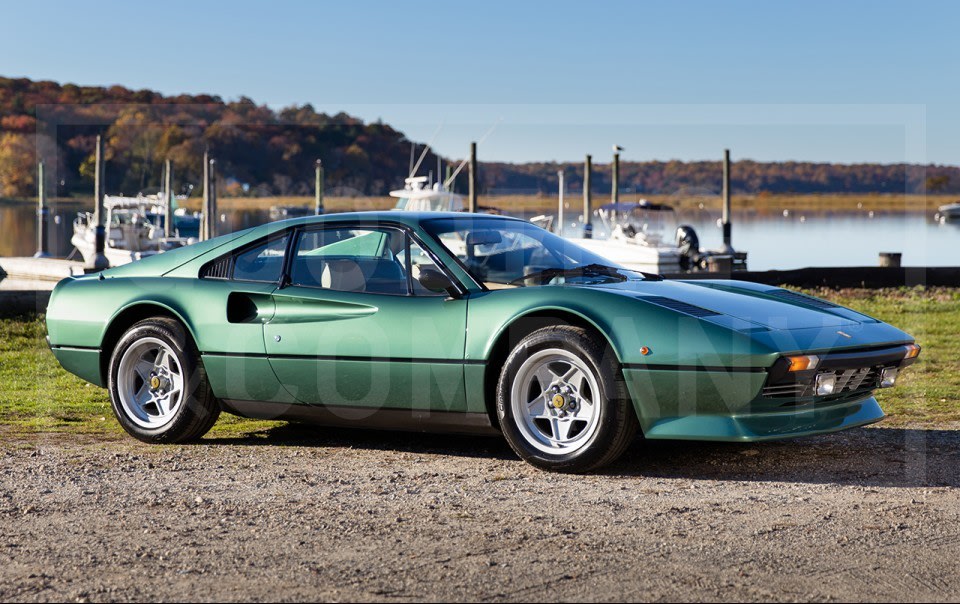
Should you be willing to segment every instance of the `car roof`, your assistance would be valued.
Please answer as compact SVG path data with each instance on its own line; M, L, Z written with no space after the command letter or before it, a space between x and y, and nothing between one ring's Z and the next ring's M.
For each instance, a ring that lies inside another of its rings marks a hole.
M275 229L277 225L293 226L361 221L368 222L390 222L399 223L409 226L416 226L427 220L446 219L480 218L502 220L521 220L514 217L481 213L426 211L419 212L415 211L381 210L383 211L367 211L334 213L315 216L297 217L269 223L258 228L271 226Z

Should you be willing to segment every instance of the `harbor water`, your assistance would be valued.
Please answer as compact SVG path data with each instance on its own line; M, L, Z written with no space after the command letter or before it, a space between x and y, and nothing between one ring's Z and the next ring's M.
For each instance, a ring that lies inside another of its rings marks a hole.
M960 266L960 224L939 222L931 215L921 213L849 211L837 212L790 211L786 213L763 213L746 210L733 213L733 244L736 249L749 252L748 267L752 270L790 269L819 266L876 266L880 252L900 252L903 266ZM36 207L26 204L0 205L0 256L31 256L36 250ZM70 242L73 220L81 207L76 204L52 204L50 215L50 253L56 257L66 257L74 250ZM697 210L679 215L680 223L692 225L697 231L703 249L720 248L722 234L717 222L719 212ZM227 233L270 221L269 210L227 210L218 230ZM577 236L583 227L569 217L579 215L576 207L566 212L564 233ZM602 227L597 226L596 236L603 236ZM517 215L529 219L530 213Z

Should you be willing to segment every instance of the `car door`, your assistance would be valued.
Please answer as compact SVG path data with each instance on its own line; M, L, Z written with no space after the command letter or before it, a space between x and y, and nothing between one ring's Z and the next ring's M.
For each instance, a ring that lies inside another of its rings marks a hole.
M279 383L266 357L263 335L263 324L273 316L273 300L271 296L280 282L289 234L281 232L252 243L240 249L217 258L202 267L199 279L185 296L188 300L206 372L219 398L229 400L252 401L295 402Z
M467 302L424 289L413 277L420 261L429 257L407 231L396 227L341 224L300 231L292 245L284 285L272 294L274 306L272 319L264 325L265 347L276 377L298 401L332 408L412 409L447 411L465 410L463 367Z

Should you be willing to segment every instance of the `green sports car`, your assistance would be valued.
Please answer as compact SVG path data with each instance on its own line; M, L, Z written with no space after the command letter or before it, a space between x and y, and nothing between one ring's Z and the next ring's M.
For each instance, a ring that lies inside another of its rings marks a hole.
M48 342L63 368L108 390L117 419L132 436L147 442L180 442L201 437L224 411L248 417L313 421L327 425L503 435L519 456L540 468L587 472L617 459L639 431L647 438L752 441L822 433L876 422L884 416L873 390L894 385L899 370L915 361L920 349L909 335L885 323L826 301L767 285L725 280L675 281L622 268L523 220L461 213L366 212L290 219L227 235L96 274L63 280L54 290L47 311Z

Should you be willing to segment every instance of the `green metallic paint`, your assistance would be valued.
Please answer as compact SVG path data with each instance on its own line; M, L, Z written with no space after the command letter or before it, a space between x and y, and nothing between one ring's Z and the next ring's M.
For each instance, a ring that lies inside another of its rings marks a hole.
M56 347L51 349L55 357L61 365L83 379L100 387L105 387L105 381L101 375L100 364L100 351L96 349L85 349L65 347Z
M304 403L334 407L396 408L444 411L466 411L462 364L457 363L447 364L402 360L376 361L342 359L281 358L271 357L270 361L286 390L297 400Z
M659 306L643 303L640 299L603 288L570 286L542 286L491 291L470 296L469 331L466 354L468 359L486 359L503 332L525 316L538 312L562 310L582 318L591 324L609 340L613 352L621 363L749 367L767 367L777 358L776 352L753 339L750 334L735 331ZM646 356L640 352L644 346L653 351Z
M211 387L218 397L243 400L265 401L275 403L295 403L296 399L278 382L268 359L264 356L236 355L224 355L213 353L202 355L202 359Z
M488 291L471 277L448 251L422 229L419 222L439 216L435 213L380 212L333 215L286 220L226 236L90 276L64 279L53 292L46 317L51 345L64 368L102 386L100 349L113 322L152 306L182 320L198 346L215 394L222 399L276 403L279 409L296 402L329 407L404 409L482 414L491 408L486 387L502 368L488 362L494 349L525 316L563 313L593 327L610 342L610 352L624 367L624 378L647 438L756 440L829 431L880 420L882 412L872 397L828 405L811 404L780 408L758 398L769 368L782 354L843 350L913 342L904 332L844 308L820 309L801 301L776 300L769 286L723 281L634 281L606 286L553 285ZM315 224L393 225L408 229L459 283L463 295L456 298L393 296L198 278L199 270L212 259L282 231ZM719 313L697 318L657 304L650 296L685 302Z
M822 434L870 424L882 420L884 413L874 397L869 396L855 401L820 407L802 407L776 412L736 415L714 415L696 414L680 417L662 418L654 422L644 432L645 437L651 439L701 440L724 441L744 441L751 442Z
M666 418L674 418L692 415L729 415L738 413L749 406L751 401L757 397L766 379L766 372L631 369L623 368L623 375L645 434L657 423Z
M279 379L297 399L307 403L382 406L422 406L441 410L464 410L465 404L462 368L467 310L467 301L433 296L422 297L333 291L316 288L291 286L275 291L276 319L264 325L266 352ZM369 359L344 361L340 359Z
M284 324L313 323L357 319L376 314L379 309L371 304L341 301L330 299L317 298L309 295L302 296L297 294L298 288L290 288L275 293L272 297L275 308L272 318L268 322L274 325Z

